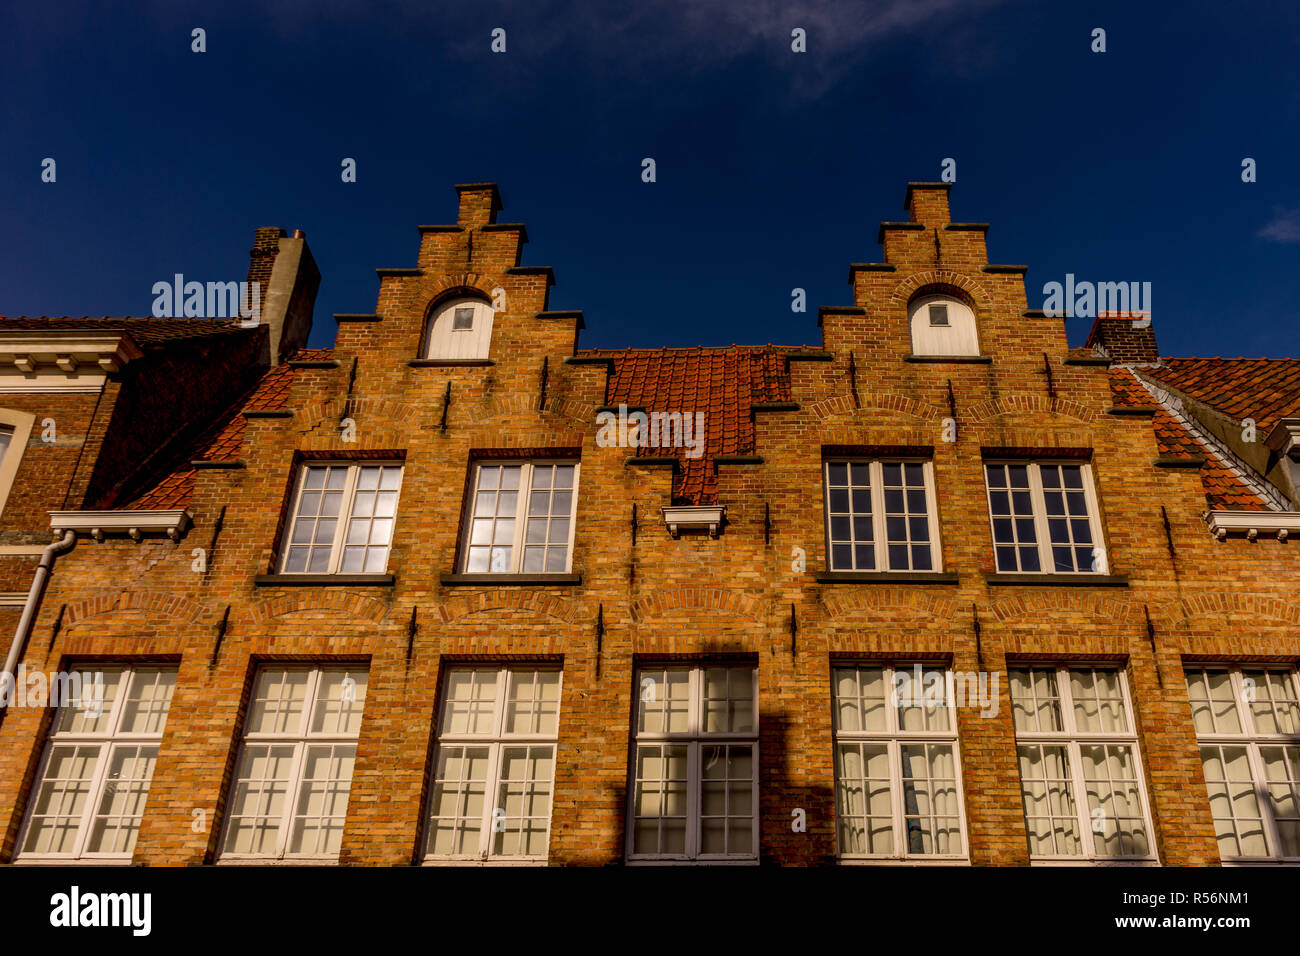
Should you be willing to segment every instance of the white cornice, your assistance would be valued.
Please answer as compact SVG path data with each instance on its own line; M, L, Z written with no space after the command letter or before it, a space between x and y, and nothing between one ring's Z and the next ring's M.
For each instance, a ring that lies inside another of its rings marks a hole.
M1203 516L1212 533L1220 540L1224 540L1230 532L1243 532L1248 540L1255 541L1261 533L1274 534L1279 541L1285 541L1291 533L1300 533L1300 512L1292 512L1232 511L1223 510L1205 512Z
M671 536L677 538L681 529L707 529L712 537L717 537L726 514L726 506L670 506L660 508Z
M54 376L52 382L41 383L57 388L58 376L70 379L84 388L92 377L101 383L103 374L118 372L127 363L142 356L143 352L129 333L122 331L97 332L82 330L9 330L0 330L0 368L12 369L34 384L41 378Z
M74 531L88 534L100 542L107 533L126 533L135 541L140 541L144 533L164 533L173 540L177 540L190 523L191 517L185 509L158 510L50 511L51 528L56 531Z

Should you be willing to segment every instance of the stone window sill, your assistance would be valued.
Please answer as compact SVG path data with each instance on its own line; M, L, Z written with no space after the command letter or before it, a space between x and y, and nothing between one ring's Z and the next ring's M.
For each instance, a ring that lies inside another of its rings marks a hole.
M1086 573L1058 574L985 573L985 582L991 586L1041 586L1064 587L1128 587L1129 580L1127 575L1115 575Z
M817 583L834 584L868 583L875 584L923 584L956 585L960 582L957 573L937 572L869 572L847 571L829 571L816 573Z
M262 587L309 586L393 586L396 577L392 574L285 574L277 573L254 575L254 585Z
M449 574L445 573L440 576L440 583L444 586L580 586L582 582L582 573L459 573Z

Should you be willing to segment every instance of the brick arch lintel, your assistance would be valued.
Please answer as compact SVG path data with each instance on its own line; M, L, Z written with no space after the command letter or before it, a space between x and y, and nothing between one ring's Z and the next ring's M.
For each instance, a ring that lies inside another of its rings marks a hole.
M388 607L383 602L357 594L344 591L324 590L320 591L307 591L270 598L259 603L251 609L250 616L253 623L263 623L273 618L294 612L326 609L341 612L351 617L378 622L385 617Z
M982 423L1004 415L1034 416L1048 414L1071 418L1082 423L1093 423L1098 415L1096 410L1075 402L1060 398L1050 398L1030 393L1014 393L973 406L967 418L972 423Z
M1269 594L1232 591L1217 591L1202 593L1162 605L1161 609L1163 618L1189 620L1208 617L1227 616L1239 623L1246 614L1300 627L1300 603L1290 602Z
M436 304L462 293L469 293L485 296L490 302L495 285L487 280L485 276L472 272L445 274L424 288L422 311L426 312Z
M472 410L467 418L468 424L475 425L492 421L504 415L521 412L536 412L541 415L552 414L575 421L584 426L595 423L596 405L565 399L548 398L546 408L542 410L538 408L540 395L517 393L512 395L497 395L489 402Z
M1081 614L1100 622L1126 624L1145 619L1141 605L1117 597L1065 589L1054 588L1030 591L993 601L991 609L998 621L1014 623L1040 619L1044 613L1064 612L1076 615Z
M297 423L302 430L309 430L328 418L338 419L342 414L346 405L351 415L409 423L417 418L419 411L415 406L406 403L365 398L347 400L339 398L305 407L298 412Z
M862 391L860 397L860 403L855 406L850 396L838 396L825 399L807 406L808 411L818 419L823 421L833 416L858 413L864 410L883 410L900 412L925 421L940 421L948 415L947 411L898 393Z
M733 589L705 587L690 588L674 588L657 590L655 594L635 601L630 608L632 619L637 622L649 620L675 610L701 610L743 617L759 623L764 622L764 602L761 598Z
M63 619L64 625L69 627L96 616L130 610L151 612L191 623L195 622L211 610L208 606L189 600L170 591L154 589L141 589L103 594L76 602L68 606Z
M823 607L828 619L833 620L860 612L892 610L905 610L923 613L930 618L949 621L954 615L956 607L954 599L918 588L900 587L862 589L843 595L837 595L823 602Z
M445 624L469 615L497 610L519 610L536 612L570 624L577 622L581 613L581 606L572 601L558 596L532 590L499 588L475 593L455 596L434 607L432 612Z
M916 272L906 276L897 283L890 292L890 302L900 307L905 307L914 297L918 291L934 286L950 286L958 289L971 299L978 312L985 312L991 308L991 300L980 282L965 274L941 268L933 268L920 272Z

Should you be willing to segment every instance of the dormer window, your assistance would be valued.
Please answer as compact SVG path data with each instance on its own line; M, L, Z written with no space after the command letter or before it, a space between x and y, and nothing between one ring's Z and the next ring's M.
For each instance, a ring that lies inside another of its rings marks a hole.
M950 295L932 294L918 297L909 305L909 313L913 354L919 356L975 356L980 354L975 315L966 303Z
M488 358L494 315L491 305L487 301L471 298L458 298L443 302L434 307L428 320L422 357L426 359L451 361L484 360Z

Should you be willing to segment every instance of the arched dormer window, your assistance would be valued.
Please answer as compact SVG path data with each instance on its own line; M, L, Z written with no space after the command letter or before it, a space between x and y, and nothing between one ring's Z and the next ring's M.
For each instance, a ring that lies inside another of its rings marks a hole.
M918 296L909 304L909 314L913 354L920 356L975 356L980 354L978 337L974 312L965 302L951 295L936 293Z
M427 323L422 352L422 358L434 360L479 360L488 358L494 315L490 302L476 298L460 297L441 302L433 308Z

